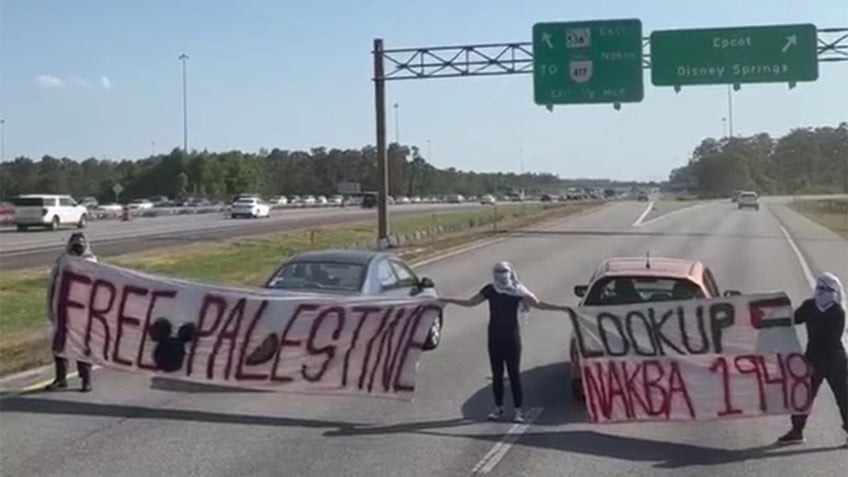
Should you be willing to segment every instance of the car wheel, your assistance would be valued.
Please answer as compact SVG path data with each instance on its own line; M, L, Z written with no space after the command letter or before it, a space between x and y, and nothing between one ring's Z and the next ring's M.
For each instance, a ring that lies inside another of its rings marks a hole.
M583 386L582 379L576 378L571 378L571 390L572 398L576 401L580 403L585 403L586 399L583 390Z
M87 219L85 214L84 214L82 215L81 215L77 225L78 228L81 229L85 228L87 224Z
M17 226L17 230L20 232L24 232L28 230L28 226L20 224L18 225Z
M49 226L50 230L55 231L59 229L60 224L60 220L58 216L54 216L51 221L50 225Z
M428 351L436 349L440 343L442 331L443 319L441 313L438 318L434 322L429 332L426 340L423 346L423 350Z
M237 215L236 214L232 214L231 217L232 219L236 219L237 217Z

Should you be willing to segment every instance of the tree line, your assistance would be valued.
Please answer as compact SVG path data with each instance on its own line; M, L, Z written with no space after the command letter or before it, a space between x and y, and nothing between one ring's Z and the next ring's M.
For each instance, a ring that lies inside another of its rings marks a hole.
M309 151L267 150L251 153L237 150L225 152L196 151L186 154L178 148L168 153L135 160L110 160L91 158L80 161L46 156L37 162L25 156L0 164L0 195L4 200L23 193L70 194L76 198L92 196L102 201L115 201L113 186L119 183L123 189L120 201L163 195L173 198L193 196L215 199L225 199L239 193L259 193L267 196L297 194L336 194L340 183L359 182L363 191L376 191L377 154L375 146L367 146L360 149L340 149L314 148ZM560 184L557 175L542 173L479 173L452 168L440 169L427 162L416 146L392 144L388 147L390 195L424 195L504 193L520 188L543 188Z
M764 133L746 137L716 138L705 138L694 150L687 164L671 171L669 178L670 187L677 189L688 189L706 197L724 197L737 190L751 190L764 194L819 194L848 192L848 123L842 122L836 127L797 128L776 139Z

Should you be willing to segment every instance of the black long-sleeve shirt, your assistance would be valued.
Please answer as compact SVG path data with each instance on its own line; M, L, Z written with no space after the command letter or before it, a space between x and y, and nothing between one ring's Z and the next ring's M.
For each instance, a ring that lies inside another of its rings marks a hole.
M846 350L843 344L842 339L845 328L845 312L841 306L833 306L823 312L817 308L813 299L806 299L794 313L794 323L799 324L804 324L807 330L808 340L805 355L813 368L826 369L837 364L845 363L846 358Z

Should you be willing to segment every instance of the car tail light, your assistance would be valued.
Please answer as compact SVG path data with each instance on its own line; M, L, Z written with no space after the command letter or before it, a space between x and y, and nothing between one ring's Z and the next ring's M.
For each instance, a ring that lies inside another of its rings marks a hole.
M48 210L47 208L43 208L41 209L42 215L42 216L46 216L48 214Z

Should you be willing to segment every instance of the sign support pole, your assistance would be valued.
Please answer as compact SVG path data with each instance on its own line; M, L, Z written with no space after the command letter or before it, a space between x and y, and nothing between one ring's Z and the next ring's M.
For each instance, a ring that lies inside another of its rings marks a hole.
M389 229L388 224L388 203L387 196L389 189L388 160L386 146L386 122L385 99L384 54L383 39L375 39L373 45L374 67L374 73L376 133L377 175L378 197L378 243L383 244L388 242Z

